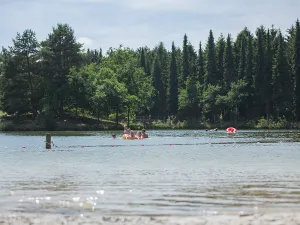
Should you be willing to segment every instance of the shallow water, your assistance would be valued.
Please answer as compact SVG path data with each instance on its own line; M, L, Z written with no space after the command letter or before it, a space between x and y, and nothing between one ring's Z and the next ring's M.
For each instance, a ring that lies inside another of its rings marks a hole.
M0 133L0 211L5 212L34 212L82 214L155 215L199 215L204 213L229 213L243 211L260 211L273 210L288 211L299 208L300 200L300 131L240 131L236 136L229 136L223 131L212 132L183 130L184 131L149 131L149 140L121 140L121 133L117 131L117 139L112 139L111 135L116 132L70 132L52 133L53 146L51 150L45 150L45 132L23 132Z

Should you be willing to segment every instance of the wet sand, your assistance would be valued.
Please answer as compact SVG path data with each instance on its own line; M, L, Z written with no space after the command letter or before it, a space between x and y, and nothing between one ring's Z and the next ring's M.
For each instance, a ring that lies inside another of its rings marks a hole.
M10 225L14 224L21 225L54 225L58 224L63 225L81 225L85 224L94 225L110 225L114 224L127 225L267 225L271 224L282 225L300 225L300 213L273 213L275 214L235 215L219 215L213 216L191 217L173 217L175 216L167 217L140 217L132 216L128 217L110 216L76 216L72 215L34 214L9 214L11 215L4 214L0 215L0 225Z

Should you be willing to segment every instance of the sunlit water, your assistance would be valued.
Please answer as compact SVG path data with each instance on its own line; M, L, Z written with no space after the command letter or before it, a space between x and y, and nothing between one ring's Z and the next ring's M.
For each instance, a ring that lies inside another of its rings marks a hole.
M216 132L195 131L148 131L150 138L146 140L122 140L120 131L114 140L111 136L114 132L75 132L53 133L52 140L54 145L51 150L45 150L45 133L0 133L0 212L25 212L77 214L86 214L151 215L198 215L204 212L217 213L229 213L241 211L266 210L278 209L287 211L298 208L300 201L300 142L300 131L240 131L236 136L228 136L223 129Z

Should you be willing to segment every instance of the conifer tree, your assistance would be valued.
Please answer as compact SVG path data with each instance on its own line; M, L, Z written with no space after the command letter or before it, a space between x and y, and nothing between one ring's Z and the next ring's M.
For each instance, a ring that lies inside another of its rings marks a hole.
M226 45L224 59L224 74L225 86L225 90L229 90L231 82L233 81L234 65L233 59L232 44L231 36L229 35L227 36Z
M222 34L221 34L216 45L217 51L217 80L221 81L223 85L224 79L224 56L226 43Z
M201 43L201 41L199 45L198 60L198 79L201 85L205 84L204 83L205 69L205 68L203 52Z
M206 48L206 83L209 84L215 85L218 84L219 80L217 76L216 59L215 47L214 38L212 30L210 30L209 35L208 42Z
M183 46L183 52L182 67L183 69L182 73L183 71L181 82L181 87L185 87L185 82L189 76L189 59L187 58L189 58L188 54L189 56L188 49L188 39L186 34L184 35Z
M266 56L265 63L264 84L264 98L265 114L267 117L268 118L271 116L272 112L272 81L271 83L272 77L272 66L273 62L272 47L272 41L271 37L270 30L267 31L266 46Z
M288 61L286 56L286 52L284 39L280 31L278 38L278 44L273 67L273 98L275 109L275 117L278 118L285 117L290 120L292 116L293 98L291 90L292 90L290 68L289 70Z
M300 23L298 19L296 22L295 30L296 29L294 49L294 61L295 79L295 95L296 115L297 121L300 121Z
M172 54L171 58L170 69L170 92L169 103L170 111L169 109L170 115L176 115L178 111L178 74L177 65L176 54L176 50L174 42L172 44L172 50L171 54Z

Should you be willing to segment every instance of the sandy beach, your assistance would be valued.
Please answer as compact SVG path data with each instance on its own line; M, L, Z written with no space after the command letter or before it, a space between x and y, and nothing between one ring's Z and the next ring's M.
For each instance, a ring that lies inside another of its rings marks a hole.
M0 225L10 225L14 224L23 225L54 225L58 224L63 225L81 225L85 224L94 225L110 225L114 224L131 225L267 225L271 224L282 225L300 225L300 213L275 213L273 214L238 215L218 215L214 216L192 217L142 217L130 216L132 217L104 216L91 216L93 217L78 215L79 216L69 215L55 215L41 214L37 215L31 214L20 214L0 215Z

